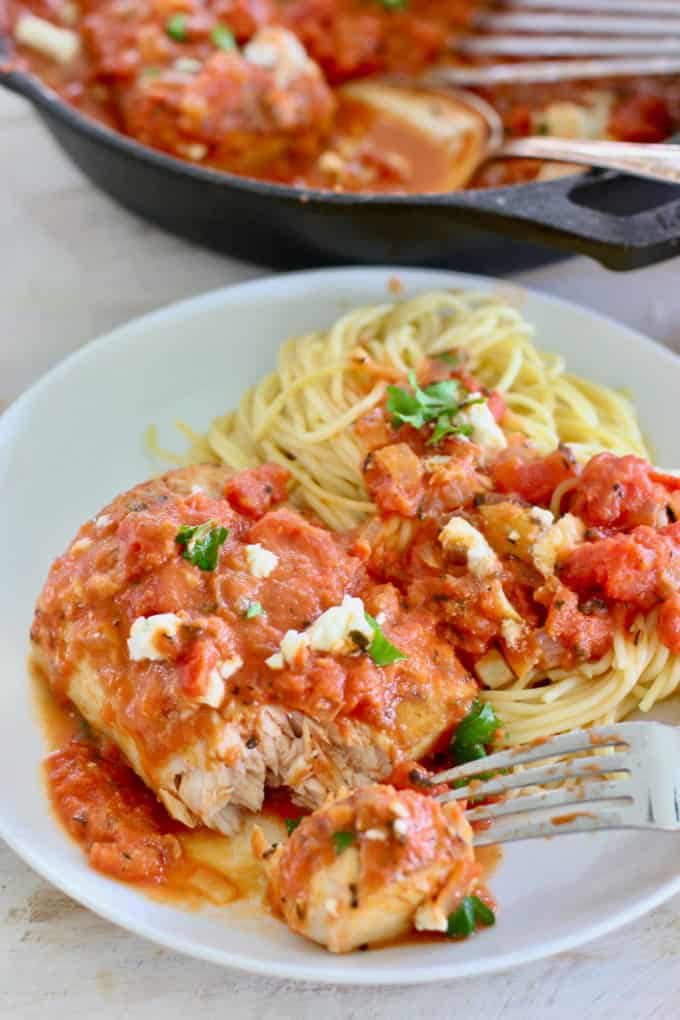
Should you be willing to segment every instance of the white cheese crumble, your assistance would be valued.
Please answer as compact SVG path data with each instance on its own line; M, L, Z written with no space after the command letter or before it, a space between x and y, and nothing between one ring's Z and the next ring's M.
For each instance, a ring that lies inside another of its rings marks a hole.
M245 552L246 561L249 573L254 577L260 579L267 578L275 569L279 561L278 556L258 543L245 545Z
M535 506L529 511L529 517L532 522L543 528L548 528L554 523L554 516L550 510Z
M544 577L549 577L554 573L556 564L559 559L567 554L578 544L584 540L585 527L582 520L574 515L567 513L555 523L550 526L533 544L531 548L531 554L536 567Z
M439 540L446 553L465 552L467 556L467 565L472 574L480 578L487 577L497 573L500 565L497 556L484 537L476 528L463 518L454 515L439 533Z
M508 445L504 433L496 421L485 399L483 403L473 404L463 413L473 430L470 439L482 449L485 460L493 459ZM481 394L470 394L471 399Z
M367 839L373 841L386 841L387 837L386 833L384 830L376 828L371 828L363 831L363 836Z
M319 72L317 66L309 57L304 47L293 33L283 28L271 26L258 30L242 51L244 58L251 63L273 71L276 87L285 91L301 73Z
M95 519L95 526L97 530L103 530L113 523L113 519L107 514L103 514Z
M172 639L176 637L181 621L175 613L164 613L135 619L131 627L127 643L129 654L132 661L139 661L146 660L159 661L165 658L164 654L159 648L157 643L160 638L164 636Z
M345 594L341 605L332 607L322 613L312 625L303 632L292 630L287 631L281 643L280 651L269 657L265 662L272 669L283 669L285 664L293 665L303 650L308 647L315 651L336 654L347 654L357 650L357 643L351 635L361 635L368 644L373 640L374 632L373 628L366 618L363 600Z
M80 48L80 40L78 35L73 31L67 28L61 28L42 18L29 14L22 14L18 20L14 34L16 41L45 55L60 63L67 63L75 57Z
M397 818L393 823L393 827L394 833L398 836L403 837L407 836L408 832L408 822L402 818Z
M193 700L205 704L217 709L225 698L225 686L224 681L236 673L243 666L243 661L240 656L236 655L221 661L211 672L209 676L207 690Z

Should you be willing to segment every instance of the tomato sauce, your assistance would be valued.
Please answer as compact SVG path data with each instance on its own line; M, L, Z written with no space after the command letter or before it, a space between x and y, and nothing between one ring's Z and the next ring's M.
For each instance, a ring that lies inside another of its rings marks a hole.
M342 93L342 84L385 72L414 73L451 58L451 47L477 7L477 0L410 0L402 5L371 0L108 0L9 0L9 26L15 33L23 15L31 13L76 36L80 49L63 64L30 45L17 44L17 64L33 71L79 111L154 148L201 165L274 182L339 191L360 192L426 193L450 190L450 159L443 146L407 119L366 105ZM509 84L478 91L496 107L510 136L546 133L650 142L662 140L680 125L680 90L674 77L522 86ZM542 172L540 163L525 161L494 161L477 172L471 186L493 186L532 180Z

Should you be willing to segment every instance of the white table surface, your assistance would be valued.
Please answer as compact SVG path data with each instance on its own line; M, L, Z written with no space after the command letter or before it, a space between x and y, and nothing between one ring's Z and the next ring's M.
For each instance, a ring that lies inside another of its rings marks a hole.
M565 1020L581 1016L593 1020L676 1020L680 1015L680 896L638 922L579 950L505 974L419 988L360 989L299 985L242 974L184 958L125 933L87 911L39 878L0 842L0 1020L52 1020L68 1013L69 1020L184 1020L193 1016L333 1020L352 1016L390 1019ZM131 216L98 192L63 158L23 101L0 91L0 406L9 402L44 371L73 349L120 323L172 301L266 272L260 268L196 249ZM608 273L583 258L519 276L524 283L571 298L624 320L680 351L680 261L622 276Z

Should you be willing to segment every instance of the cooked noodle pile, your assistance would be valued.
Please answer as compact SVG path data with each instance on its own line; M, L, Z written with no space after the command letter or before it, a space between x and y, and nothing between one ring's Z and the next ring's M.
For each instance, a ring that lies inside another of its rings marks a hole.
M180 423L191 444L181 462L215 460L241 470L270 460L286 465L295 480L293 498L338 531L354 527L375 510L365 487L361 470L365 452L353 427L357 420L384 401L386 385L401 380L425 358L457 351L466 353L465 365L484 386L501 391L509 408L503 426L524 433L541 452L548 452L561 442L569 443L580 462L603 450L648 456L632 405L625 396L609 388L567 373L562 357L540 351L532 341L532 329L517 309L498 297L476 293L430 292L409 300L355 309L327 329L292 338L281 346L276 370L243 395L238 408L214 420L206 436L197 435ZM612 722L637 709L647 712L656 702L674 693L680 683L680 657L672 655L657 636L654 612L616 635L613 649L601 659L566 670L532 672L484 695L494 706L505 727L507 741L514 744L581 726ZM394 517L384 523L387 540L405 544L411 536L411 523ZM552 505L555 513L571 482L556 490Z

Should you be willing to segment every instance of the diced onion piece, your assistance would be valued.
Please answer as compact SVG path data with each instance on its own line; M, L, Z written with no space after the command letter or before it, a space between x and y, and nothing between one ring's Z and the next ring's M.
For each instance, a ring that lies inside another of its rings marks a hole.
M500 688L514 679L514 674L499 650L492 648L482 657L476 663L474 668L478 678L485 687L494 690Z
M61 28L44 19L31 14L22 14L16 25L14 35L16 41L45 55L60 63L68 63L76 56L80 48L80 39L77 33L67 28Z

